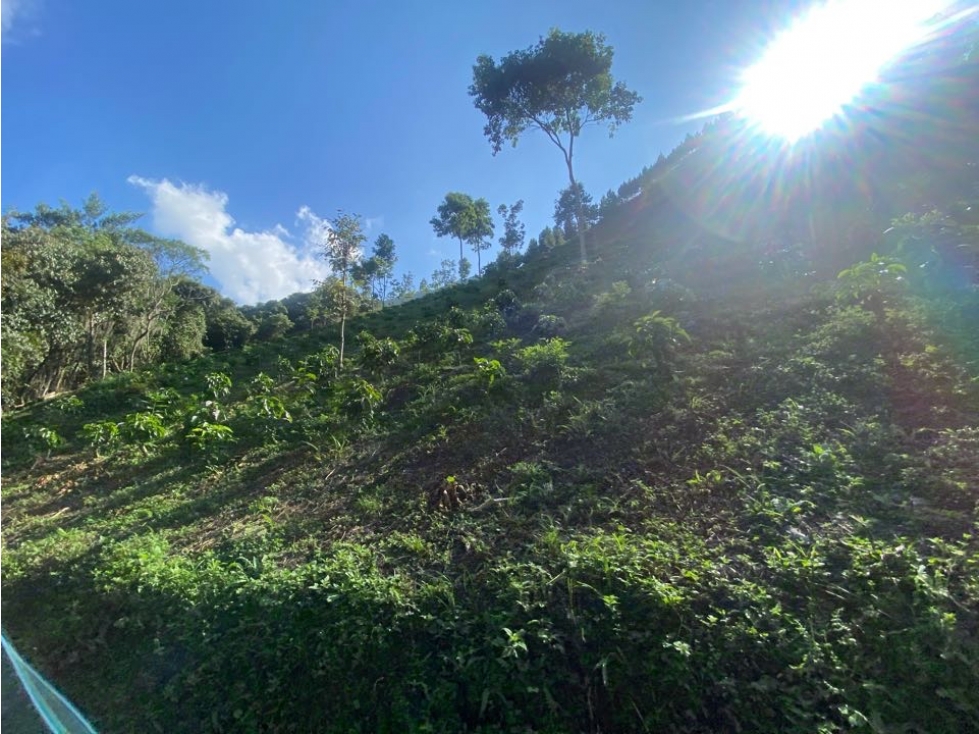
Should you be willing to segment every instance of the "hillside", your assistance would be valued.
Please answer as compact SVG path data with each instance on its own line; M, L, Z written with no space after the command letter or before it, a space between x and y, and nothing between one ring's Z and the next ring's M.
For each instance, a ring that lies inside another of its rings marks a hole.
M348 359L339 364L334 326L117 375L3 416L3 607L5 627L20 649L89 715L100 731L756 732L975 731L979 717L979 327L976 143L973 109L921 91L918 108L946 122L918 129L914 146L900 144L897 116L876 119L860 133L887 142L874 149L835 132L813 141L808 155L788 162L776 151L743 148L745 129L723 119L642 179L641 192L619 203L588 233L593 262L581 267L575 242L492 265L483 277L348 322ZM975 62L950 72L948 89L975 89ZM861 175L840 177L844 162Z

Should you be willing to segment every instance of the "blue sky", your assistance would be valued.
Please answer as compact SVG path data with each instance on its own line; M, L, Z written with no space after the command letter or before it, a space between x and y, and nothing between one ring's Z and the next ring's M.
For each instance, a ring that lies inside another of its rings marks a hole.
M399 247L398 271L412 270L417 281L458 250L455 242L436 239L428 223L445 193L456 189L498 204L524 199L528 237L548 223L558 191L568 183L560 154L540 133L528 132L517 147L494 156L482 133L484 121L467 94L472 65L480 52L499 56L530 45L551 28L602 31L616 51L613 73L646 99L611 141L598 128L587 131L576 152L576 173L596 198L640 171L699 125L678 118L725 102L734 95L739 71L758 57L761 45L802 4L788 0L713 0L420 2L224 1L150 3L109 0L2 0L2 208L30 209L40 201L78 203L94 190L114 209L147 212L143 225L159 234L178 237L211 251L211 282L242 304L306 290L327 271L309 247L321 219L341 209L365 216L371 239L387 231Z

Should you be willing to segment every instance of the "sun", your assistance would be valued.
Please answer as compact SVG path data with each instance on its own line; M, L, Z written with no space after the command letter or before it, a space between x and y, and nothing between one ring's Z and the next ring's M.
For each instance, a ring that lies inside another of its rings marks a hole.
M758 62L743 73L741 90L734 105L739 112L767 133L793 142L813 131L835 116L865 88L875 82L881 69L898 54L921 40L928 34L927 21L946 6L950 0L829 0L812 8L772 42Z

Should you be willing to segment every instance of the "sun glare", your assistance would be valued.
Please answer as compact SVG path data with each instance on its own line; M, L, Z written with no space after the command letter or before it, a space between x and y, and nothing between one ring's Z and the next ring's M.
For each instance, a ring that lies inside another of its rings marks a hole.
M769 134L796 141L835 116L865 88L876 80L881 69L893 57L922 39L927 33L926 22L948 4L949 0L829 0L813 8L773 41L760 60L743 74L741 91L734 105L739 112Z

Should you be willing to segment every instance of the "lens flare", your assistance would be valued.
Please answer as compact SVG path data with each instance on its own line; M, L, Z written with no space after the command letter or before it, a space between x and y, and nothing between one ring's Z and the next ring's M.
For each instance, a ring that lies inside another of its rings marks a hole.
M928 21L947 6L950 0L831 0L812 8L772 42L759 61L743 73L741 90L734 104L735 109L765 132L792 142L805 136L835 116L863 90L876 81L882 68L897 55L924 39L929 32Z

